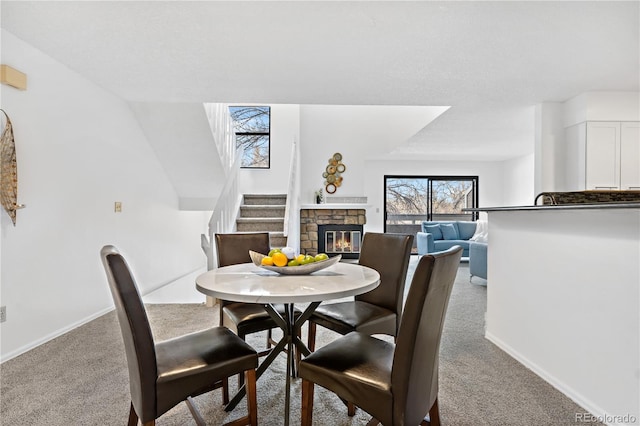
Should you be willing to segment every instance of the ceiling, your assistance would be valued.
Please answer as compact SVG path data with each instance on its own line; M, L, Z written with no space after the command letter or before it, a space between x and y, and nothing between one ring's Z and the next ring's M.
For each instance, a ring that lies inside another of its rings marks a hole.
M109 91L131 102L232 102L345 105L452 106L446 112L393 152L397 158L465 159L498 160L533 153L535 105L544 102L561 102L588 91L640 91L640 2L528 1L440 1L353 1L254 1L146 1L49 1L1 1L2 27Z

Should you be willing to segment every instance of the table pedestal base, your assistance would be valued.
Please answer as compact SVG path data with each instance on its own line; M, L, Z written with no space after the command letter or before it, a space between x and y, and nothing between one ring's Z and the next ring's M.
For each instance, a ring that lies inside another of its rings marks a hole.
M256 376L259 379L269 366L281 352L285 351L287 354L287 372L286 377L284 425L289 426L290 394L291 377L297 377L297 364L294 356L295 350L299 354L307 356L311 353L304 343L300 339L297 332L312 314L321 302L312 302L298 318L295 318L294 311L294 303L285 303L285 313L284 317L277 312L271 304L266 304L265 309L283 332L283 337L271 350L267 356L259 366L256 371ZM233 410L246 394L246 389L244 384L224 409L227 411Z

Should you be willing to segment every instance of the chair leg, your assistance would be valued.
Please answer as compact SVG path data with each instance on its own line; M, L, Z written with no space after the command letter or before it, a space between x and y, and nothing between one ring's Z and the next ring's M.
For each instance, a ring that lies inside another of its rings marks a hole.
M229 387L228 378L225 377L222 381L222 399L223 405L227 405L229 402Z
M376 426L380 424L380 423L377 419L373 418L371 418L371 420L365 425L368 426Z
M228 423L226 423L222 426L258 426L257 415L257 410L256 371L255 369L245 371L246 379L247 399L248 415Z
M267 332L267 340L266 345L267 349L270 349L272 344L273 339L272 338L272 329L269 329Z
M197 426L206 426L206 423L199 411L198 411L192 398L188 396L185 402L195 421Z
M238 390L241 388L244 383L244 375L243 373L239 373L238 376ZM239 337L244 341L246 341L246 335L242 334L241 336L239 333Z
M133 404L131 402L130 409L129 418L128 422L128 426L137 426L138 422L138 417L136 412L135 411Z
M136 413L132 403L131 402L129 418L128 422L128 426L136 426L138 425L138 421L139 419L137 413ZM143 426L155 426L155 419L150 421L143 423Z
M302 382L301 422L301 426L312 426L313 403L314 391L314 383L310 381L303 379Z
M313 322L309 320L308 323L309 324L308 331L308 344L307 346L311 352L315 352L316 327L316 323Z
M256 382L257 380L256 371L257 370L254 369L246 371L247 395L247 402L249 421L249 425L253 426L257 426L258 423L257 418L257 387Z
M430 410L429 413L429 417L430 421L429 422L430 426L440 426L440 419L438 406L438 402L437 397L433 405Z
M356 408L353 402L347 402L347 408L348 416L353 417L355 414Z

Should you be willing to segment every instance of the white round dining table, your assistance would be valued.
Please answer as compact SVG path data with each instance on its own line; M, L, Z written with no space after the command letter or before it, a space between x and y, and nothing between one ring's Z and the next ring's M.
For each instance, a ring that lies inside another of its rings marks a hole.
M295 374L295 361L292 355L294 348L306 356L311 352L298 337L297 332L322 301L358 295L374 289L380 284L380 275L375 269L356 264L339 262L327 268L305 275L281 275L276 272L264 269L251 263L238 264L214 269L196 277L196 287L198 291L214 298L238 302L263 304L266 310L275 322L283 331L283 338L275 345L256 371L258 379L281 351L287 351L287 375L286 379L284 425L289 426L290 386L290 377ZM246 392L244 385L228 404L226 410L232 410L244 396ZM310 303L301 315L294 315L294 303ZM276 303L285 305L284 317L272 306Z
M295 303L314 302L340 298L360 294L374 289L379 283L379 273L373 269L356 264L340 262L325 269L306 275L281 275L276 272L263 269L251 263L240 264L227 266L209 271L196 278L196 286L199 291L207 295L224 300L252 303Z

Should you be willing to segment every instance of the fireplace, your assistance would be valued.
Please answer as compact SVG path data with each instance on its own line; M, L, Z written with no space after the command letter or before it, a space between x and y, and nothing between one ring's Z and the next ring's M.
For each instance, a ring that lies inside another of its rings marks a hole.
M352 246L354 239L356 242L356 247L352 248L350 252L345 252L342 245L339 247L344 251L332 252L333 255L338 254L342 254L346 258L350 258L355 259L359 258L359 244L362 238L354 238L353 231L360 231L360 236L363 236L363 227L366 223L366 209L364 204L352 204L347 207L346 204L336 205L328 203L318 205L308 205L309 208L301 207L300 214L300 249L301 253L314 255L320 252L328 253L325 248L326 244L324 233L320 228L330 226L332 232L341 230L347 232L350 238L349 242ZM335 236L332 243L335 249ZM320 248L320 240L322 240L322 248Z
M362 240L363 229L363 225L337 224L331 225L318 225L318 252L322 252L326 253L330 256L341 254L343 258L350 259L355 259L359 258Z

